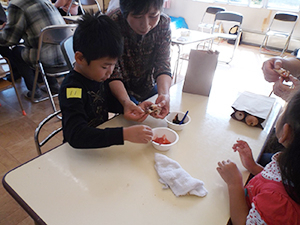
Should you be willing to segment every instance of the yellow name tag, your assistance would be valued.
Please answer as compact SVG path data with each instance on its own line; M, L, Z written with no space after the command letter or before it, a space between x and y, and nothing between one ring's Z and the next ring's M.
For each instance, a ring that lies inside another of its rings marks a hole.
M66 93L67 91L66 95L67 99L70 98L81 98L82 96L82 89L80 88L67 88Z

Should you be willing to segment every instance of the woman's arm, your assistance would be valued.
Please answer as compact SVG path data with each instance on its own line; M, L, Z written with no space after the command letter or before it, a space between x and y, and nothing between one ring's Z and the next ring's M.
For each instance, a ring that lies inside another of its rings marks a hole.
M115 96L122 105L124 109L124 118L128 120L138 121L142 121L146 119L147 115L145 114L144 110L131 101L128 94L122 81L118 80L114 80L109 83L109 86L113 95Z
M172 78L168 75L161 75L157 78L157 82L158 96L155 103L160 105L162 108L162 109L159 115L157 115L157 118L163 118L167 115L168 115L170 107L170 99L169 90L171 86L172 80Z

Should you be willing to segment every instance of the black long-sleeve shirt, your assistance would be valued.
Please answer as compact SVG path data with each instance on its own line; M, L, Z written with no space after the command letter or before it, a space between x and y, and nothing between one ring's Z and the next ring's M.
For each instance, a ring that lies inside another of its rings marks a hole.
M61 86L59 94L59 101L62 114L62 122L64 141L67 141L73 148L98 148L124 144L123 135L123 127L99 129L95 127L108 120L108 111L115 111L116 106L111 104L116 101L110 101L111 97L107 82L98 82L87 79L79 73L73 70L65 78Z

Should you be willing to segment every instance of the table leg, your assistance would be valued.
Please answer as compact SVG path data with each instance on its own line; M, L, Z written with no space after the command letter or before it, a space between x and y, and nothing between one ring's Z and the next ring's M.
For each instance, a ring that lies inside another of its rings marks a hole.
M175 64L174 73L173 71L174 80L174 84L176 84L177 80L178 73L178 69L180 57L180 46L179 44L175 44L178 48L178 53L177 58Z

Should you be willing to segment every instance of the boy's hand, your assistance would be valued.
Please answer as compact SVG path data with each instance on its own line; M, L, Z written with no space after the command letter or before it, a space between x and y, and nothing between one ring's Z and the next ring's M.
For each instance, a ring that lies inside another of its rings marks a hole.
M235 163L234 163L229 160L226 161L218 162L218 165L217 170L224 181L226 182L228 186L235 185L243 185L242 182L242 177L240 172L237 167Z
M241 161L244 167L251 173L255 175L261 171L262 169L262 167L257 164L254 159L252 153L252 151L247 142L241 140L237 140L237 142L233 145L232 149L233 147L234 152L238 151Z
M143 125L137 125L128 127L125 128L124 126L123 131L124 141L126 140L135 143L147 143L152 140L153 134L152 130L149 126Z
M148 114L145 114L145 112L141 107L136 105L134 102L130 101L129 102L125 104L124 109L124 118L128 120L136 121L141 122L145 120L147 118Z

